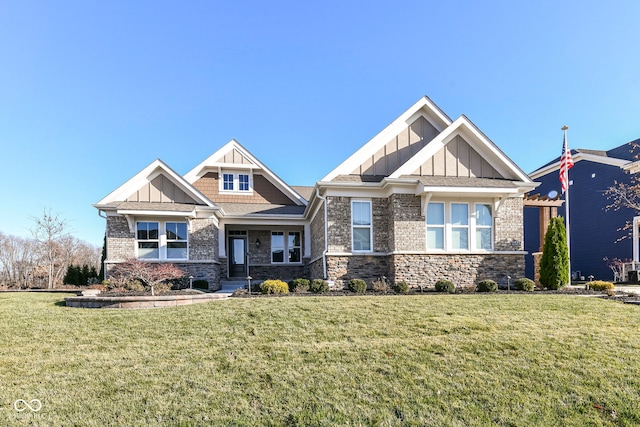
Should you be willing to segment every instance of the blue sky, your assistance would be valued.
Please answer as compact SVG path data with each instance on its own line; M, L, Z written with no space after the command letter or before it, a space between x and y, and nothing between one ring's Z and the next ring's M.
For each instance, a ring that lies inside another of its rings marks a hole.
M33 218L49 208L69 220L75 236L97 245L102 243L104 221L91 206L158 157L182 175L234 137L290 185L312 185L425 94L453 119L464 113L527 173L560 154L563 124L569 124L569 145L573 148L609 149L640 137L640 33L637 28L640 5L636 0L601 2L569 1L470 1L448 2L418 1L377 2L367 1L201 1L179 2L155 1L0 1L0 128L2 200L0 207L0 232L28 237Z

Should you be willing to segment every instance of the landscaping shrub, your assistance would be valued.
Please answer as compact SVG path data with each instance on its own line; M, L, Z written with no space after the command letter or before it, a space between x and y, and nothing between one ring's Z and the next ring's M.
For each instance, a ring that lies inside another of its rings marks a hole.
M197 279L199 280L194 280L192 284L193 288L201 289L205 289L208 290L209 286L209 285L208 281L201 279Z
M287 283L283 281L279 280L265 280L260 286L262 293L267 294L289 294L289 288Z
M390 286L388 282L387 281L385 276L382 276L372 282L372 289L376 292L386 293L390 291Z
M365 281L361 279L351 279L348 284L348 289L355 293L365 293L367 288L367 285Z
M520 278L516 280L515 279L514 286L516 290L527 291L533 291L535 287L535 282L532 280L528 278Z
M297 278L289 282L289 291L297 293L306 292L309 290L310 282L308 279L301 278Z
M483 280L478 283L476 288L477 292L495 292L498 290L498 286L496 282L492 280L488 279L484 280Z
M408 293L409 287L409 285L404 281L399 281L394 284L393 287L394 292L401 294L405 294Z
M566 239L566 231L563 217L551 218L546 234L543 249L543 253L540 264L540 283L547 288L554 290L560 289L570 282L568 270L569 266L568 249Z
M599 280L594 281L588 282L589 288L596 291L603 291L612 290L614 289L614 285L613 283Z
M436 282L435 286L435 290L438 292L444 292L451 293L451 294L455 293L456 287L451 281L442 279Z
M310 283L309 288L309 290L314 293L325 293L329 291L329 286L327 282L325 280L321 279L315 279Z

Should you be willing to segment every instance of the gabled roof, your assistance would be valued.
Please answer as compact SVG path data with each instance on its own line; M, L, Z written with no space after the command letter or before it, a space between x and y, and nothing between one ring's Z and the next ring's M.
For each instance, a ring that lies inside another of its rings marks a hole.
M158 177L162 176L166 178L188 196L197 204L214 208L217 206L207 198L182 177L161 160L157 159L119 187L101 200L95 206L97 207L109 205L113 206L117 202L126 202L130 196L143 187L151 182Z
M631 166L638 161L640 138L606 151L602 150L595 150L579 148L571 150L573 162L588 161L601 164L619 167L625 169L635 169ZM559 170L560 164L560 155L554 159L529 174L533 180L550 173Z
M339 175L350 175L358 166L363 164L388 143L389 139L394 137L409 125L416 121L419 117L423 117L436 131L440 132L451 124L451 119L432 101L425 95L390 124L323 178L321 181L326 182L331 181Z
M305 206L308 201L295 190L281 179L260 161L236 140L232 139L226 144L186 174L183 178L190 184L194 183L208 172L213 171L217 171L221 168L259 170L266 179L274 185L284 194L296 204Z
M458 135L462 135L472 148L478 152L484 160L500 174L503 178L526 182L531 182L530 178L482 132L469 120L466 116L462 115L452 123L417 153L390 175L390 178L398 178L404 175L412 175L426 161L442 149Z

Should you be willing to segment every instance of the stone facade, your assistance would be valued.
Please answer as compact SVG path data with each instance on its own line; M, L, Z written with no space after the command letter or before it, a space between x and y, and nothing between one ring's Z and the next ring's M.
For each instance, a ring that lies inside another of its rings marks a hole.
M327 197L327 212L328 242L328 252L351 252L351 205L349 197Z
M218 260L218 228L213 219L195 219L191 221L191 229L189 239L189 258L192 260Z
M390 251L424 251L426 247L425 217L421 213L421 202L420 198L409 194L392 194L389 199L388 208L390 247Z
M344 287L351 279L356 278L365 280L370 287L372 281L382 276L389 276L388 256L358 255L353 256L327 256L327 261L328 279L334 281L337 289Z
M134 234L130 232L129 226L126 218L119 216L107 216L106 232L107 248L107 261L122 261L136 257L135 256L135 238Z
M495 250L504 250L506 251L523 250L524 246L523 209L523 197L515 197L506 199L497 213L494 217L495 237L495 241L494 246Z
M507 283L507 275L514 279L524 277L524 255L516 254L419 254L395 254L390 256L390 262L391 270L389 275L392 281L406 281L411 287L422 286L431 286L441 279L448 279L458 286L473 286L482 280L491 279L499 283Z

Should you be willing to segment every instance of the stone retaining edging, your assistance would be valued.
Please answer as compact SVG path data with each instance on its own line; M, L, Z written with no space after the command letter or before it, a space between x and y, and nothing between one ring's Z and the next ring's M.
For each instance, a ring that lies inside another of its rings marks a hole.
M145 296L122 296L118 297L98 296L82 296L65 298L66 307L81 308L101 308L126 309L173 307L208 302L214 300L226 299L228 296L224 294L207 293L205 294L173 295Z

